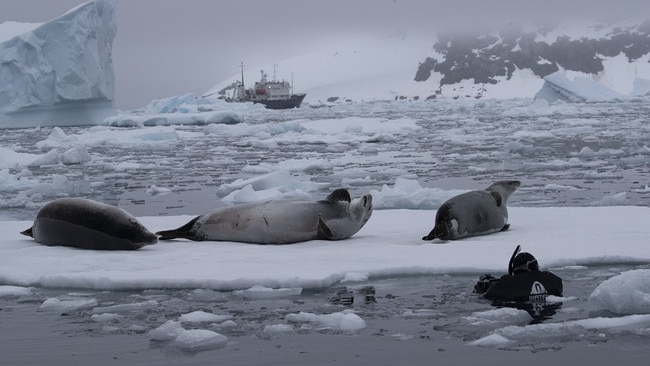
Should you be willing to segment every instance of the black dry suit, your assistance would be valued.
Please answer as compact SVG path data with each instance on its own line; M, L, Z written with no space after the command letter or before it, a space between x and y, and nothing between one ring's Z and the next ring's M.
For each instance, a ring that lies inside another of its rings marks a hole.
M540 271L536 259L530 254L525 252L519 253L521 246L517 246L510 260L509 267L509 273L497 279L489 275L483 275L475 287L475 292L482 294L486 298L493 301L495 305L507 305L507 303L517 303L518 307L529 311L534 317L542 314L546 305L546 297L550 295L562 296L563 292L562 279L549 271Z

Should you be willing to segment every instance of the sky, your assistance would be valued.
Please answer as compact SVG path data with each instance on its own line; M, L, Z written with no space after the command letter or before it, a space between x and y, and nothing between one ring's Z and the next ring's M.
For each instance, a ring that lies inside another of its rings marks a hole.
M113 44L113 61L116 78L115 98L118 109L128 110L145 106L149 101L192 92L199 95L225 79L239 72L240 62L250 66L272 63L313 50L322 42L354 34L405 35L416 33L432 34L432 45L437 31L464 30L478 25L496 27L503 24L542 20L556 20L603 16L626 17L650 13L650 2L644 0L596 1L580 0L576 1L466 0L453 1L433 0L243 0L231 1L193 0L117 0L117 35ZM45 22L86 1L78 0L0 0L0 21Z

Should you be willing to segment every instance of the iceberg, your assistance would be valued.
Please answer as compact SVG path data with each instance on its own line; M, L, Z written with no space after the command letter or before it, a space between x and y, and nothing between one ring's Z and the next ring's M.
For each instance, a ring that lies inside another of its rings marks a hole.
M560 101L574 103L605 101L625 99L625 97L591 79L589 76L576 76L572 78L568 76L566 70L561 70L544 77L544 83L541 89L535 96L536 99L543 99L549 102L553 102Z
M112 61L112 43L116 33L116 0L94 0L83 4L52 20L41 24L25 24L10 22L0 24L0 128L19 128L23 127L87 125L99 124L107 117L115 114L114 95L114 75Z

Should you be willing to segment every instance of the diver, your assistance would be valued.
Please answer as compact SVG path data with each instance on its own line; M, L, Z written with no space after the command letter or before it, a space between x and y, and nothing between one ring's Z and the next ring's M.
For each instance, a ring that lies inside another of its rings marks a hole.
M563 286L562 279L549 271L540 271L538 263L532 254L525 252L520 252L521 248L518 244L510 259L507 274L499 278L495 278L489 274L483 275L474 287L474 292L481 294L485 298L491 300L493 305L514 307L528 311L536 322L542 321L555 313L562 303L547 304L546 299L549 295L563 297Z

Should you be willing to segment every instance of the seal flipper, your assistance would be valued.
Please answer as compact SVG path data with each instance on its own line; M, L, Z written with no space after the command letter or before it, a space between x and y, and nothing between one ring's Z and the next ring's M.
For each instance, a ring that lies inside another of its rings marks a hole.
M335 240L334 236L330 228L326 225L322 219L322 216L319 212L318 219L317 235L316 238L318 240Z
M186 224L178 228L173 230L159 231L154 233L160 237L159 240L169 240L179 238L183 238L193 240L199 240L197 241L203 240L203 238L199 238L194 234L191 231L194 225L200 216L197 216Z
M511 224L505 224L501 230L503 233L503 231L507 231L509 229L510 225Z
M34 238L33 237L33 227L29 227L31 228L25 230L21 232L20 233L20 234Z
M503 198L501 194L497 192L490 192L491 196L496 200L497 207L501 207L501 206L503 202Z
M330 202L334 202L345 201L349 203L351 202L351 198L350 194L348 190L344 188L340 188L333 191L333 192L328 195L326 201Z
M447 226L443 224L436 224L429 234L428 235L423 237L422 240L429 241L434 239L437 237L443 239L441 240L446 240L441 238L445 238L449 235L448 234Z

